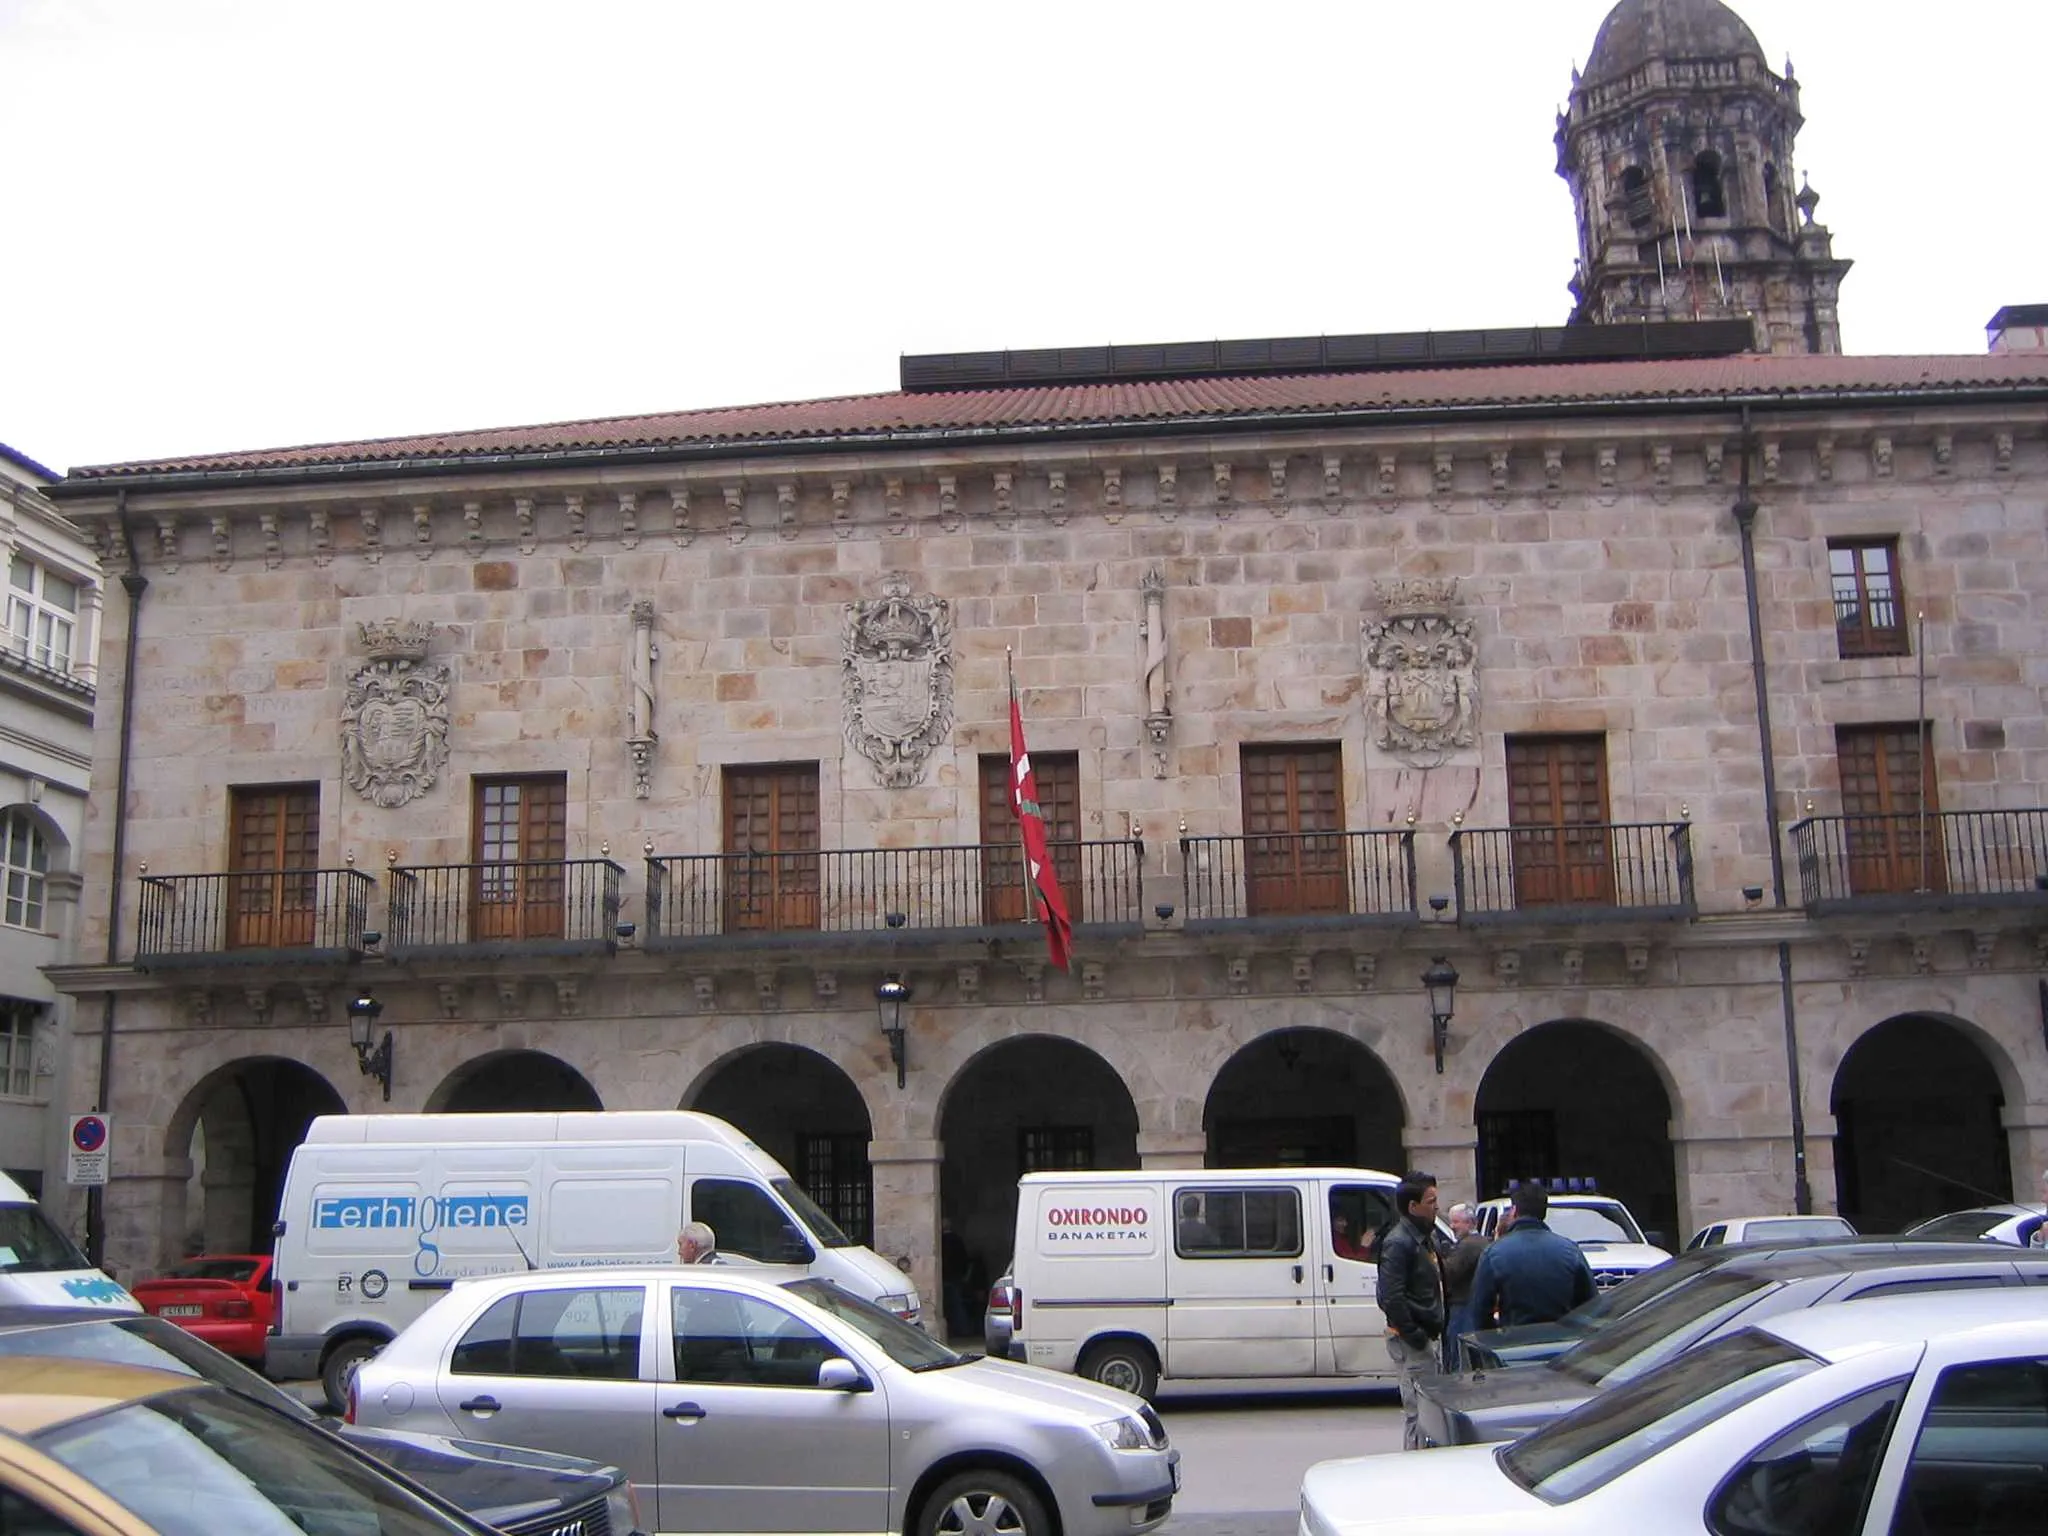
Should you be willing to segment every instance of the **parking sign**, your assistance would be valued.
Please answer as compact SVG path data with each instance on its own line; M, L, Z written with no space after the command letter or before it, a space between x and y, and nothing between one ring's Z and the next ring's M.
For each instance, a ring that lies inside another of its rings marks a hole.
M67 1180L71 1185L105 1185L108 1181L109 1143L109 1123L103 1114L89 1113L74 1116L70 1119Z

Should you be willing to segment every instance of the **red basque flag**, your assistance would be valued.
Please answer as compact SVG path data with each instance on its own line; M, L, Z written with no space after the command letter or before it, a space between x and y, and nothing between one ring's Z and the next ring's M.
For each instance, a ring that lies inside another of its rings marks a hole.
M1072 934L1069 914L1049 853L1047 832L1025 740L1018 693L1013 672L1010 678L1010 725L1012 762L1011 800L1020 827L1028 878L1036 894L1045 925L1051 964L1070 971Z

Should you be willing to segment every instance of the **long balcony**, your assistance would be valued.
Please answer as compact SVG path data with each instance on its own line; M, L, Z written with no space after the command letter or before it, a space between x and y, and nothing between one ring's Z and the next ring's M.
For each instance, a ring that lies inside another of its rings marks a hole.
M375 880L365 872L346 868L240 872L192 875L146 875L141 880L135 967L144 970L217 965L264 965L285 962L343 962L361 957Z
M615 952L624 868L607 858L393 867L390 874L387 952L393 959L610 954Z
M1403 830L1183 837L1183 924L1189 932L1392 925L1418 922L1413 831Z
M1685 920L1697 915L1689 822L1663 823L1542 825L1457 830L1450 838L1459 923L1576 923L1625 920Z
M980 940L1016 936L1021 925L1034 921L1035 904L1027 902L1021 848L1013 844L661 856L647 859L646 947L650 950L755 944L833 943L854 935L882 935L905 941ZM1129 839L1053 843L1049 850L1074 927L1105 935L1140 930L1143 841Z
M2048 809L1806 817L1789 827L1804 905L1811 915L1883 911L1939 911L2048 904Z

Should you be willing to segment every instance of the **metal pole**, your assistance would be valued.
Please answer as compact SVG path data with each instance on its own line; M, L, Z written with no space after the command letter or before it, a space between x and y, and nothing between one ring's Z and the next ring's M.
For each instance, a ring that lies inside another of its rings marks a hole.
M1918 850L1918 876L1916 892L1922 894L1928 893L1927 797L1929 734L1926 706L1926 667L1925 616L1923 611L1916 615L1917 709L1916 719L1917 753L1915 795Z

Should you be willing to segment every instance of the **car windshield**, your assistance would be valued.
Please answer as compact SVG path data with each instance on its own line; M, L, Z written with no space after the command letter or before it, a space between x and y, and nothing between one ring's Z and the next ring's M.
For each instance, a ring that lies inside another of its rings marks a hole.
M166 1279L186 1279L215 1280L246 1284L254 1279L260 1261L254 1258L202 1257L177 1264L166 1272Z
M808 1278L790 1282L784 1287L852 1327L883 1350L897 1364L919 1371L964 1364L971 1357L957 1352L894 1315L826 1279Z
M1741 1240L1777 1242L1856 1235L1854 1227L1841 1218L1816 1216L1759 1219L1745 1223L1741 1231Z
M810 1230L821 1246L829 1249L854 1246L853 1241L816 1202L791 1179L784 1177L772 1180L772 1187L790 1209L794 1211Z
M1617 1202L1604 1202L1595 1204L1550 1205L1545 1221L1550 1229L1580 1243L1640 1243L1644 1241L1641 1231L1625 1208Z
M431 1504L334 1440L223 1389L204 1385L140 1400L34 1435L36 1446L148 1522L162 1536L217 1536L223 1530L249 1536L476 1536L483 1529Z
M1919 1238L1957 1240L1974 1240L1982 1237L1994 1228L2011 1219L2016 1212L1978 1209L1942 1215L1908 1229L1907 1235Z
M1821 1362L1771 1335L1747 1329L1672 1360L1627 1385L1599 1395L1572 1412L1502 1448L1496 1458L1504 1473L1521 1487L1553 1504L1577 1498L1657 1453L1661 1448L1787 1381L1821 1367Z
M1661 1300L1612 1322L1548 1364L1550 1368L1588 1385L1598 1386L1629 1379L1666 1360L1776 1287L1776 1283L1748 1274L1719 1270L1700 1275L1691 1283L1668 1292Z
M1722 1262L1718 1256L1695 1253L1681 1256L1643 1271L1611 1289L1598 1292L1593 1298L1568 1312L1559 1322L1582 1331L1625 1317Z
M92 1266L76 1245L50 1222L35 1204L0 1205L0 1273L88 1271Z
M298 1418L316 1419L312 1410L274 1385L185 1330L154 1316L126 1314L82 1321L61 1321L0 1331L0 1357L28 1355L127 1364L191 1376L220 1385Z

